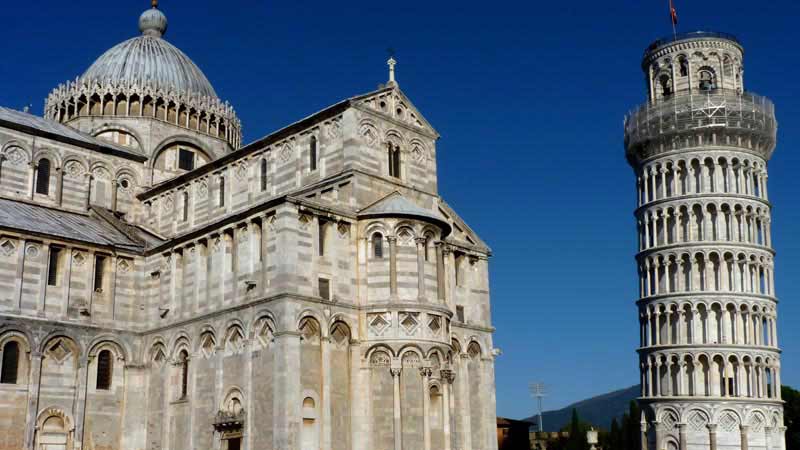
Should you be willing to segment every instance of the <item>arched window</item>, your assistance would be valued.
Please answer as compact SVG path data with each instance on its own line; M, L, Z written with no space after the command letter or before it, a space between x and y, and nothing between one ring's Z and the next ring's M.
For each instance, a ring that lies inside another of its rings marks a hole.
M662 95L666 97L672 95L672 84L671 77L666 74L662 74L659 78L659 82L661 86L662 90Z
M184 222L188 221L189 215L189 196L188 192L183 192L182 197L182 205L183 209L182 212L183 216L183 220Z
M380 233L376 233L372 235L373 254L374 258L381 259L383 258L383 238Z
M182 350L179 354L179 364L181 373L180 384L180 399L186 398L188 394L188 382L189 362L189 358L187 350Z
M393 146L390 142L388 145L388 158L389 176L396 178L401 178L401 155L399 146Z
M309 146L309 163L310 171L313 171L317 170L317 140L315 136L311 136Z
M685 77L688 76L689 69L689 65L688 61L685 57L681 57L679 60L679 73L681 77Z
M220 176L219 181L219 189L218 206L221 207L225 206L225 178L224 176Z
M716 89L716 84L714 75L712 71L706 69L699 72L699 87L701 91L710 91Z
M38 163L36 169L36 194L49 195L50 179L50 169L51 167L49 159L41 159Z
M97 368L96 389L101 390L107 390L111 389L113 369L113 361L111 352L108 350L103 350L98 353Z
M432 239L430 235L426 234L424 237L424 257L426 262L430 262L431 259L430 254L430 247L432 243Z
M262 159L260 165L260 188L263 193L267 190L267 185L268 177L267 179L268 169L268 164L266 159Z
M16 341L11 341L6 343L3 349L2 366L0 369L0 383L5 384L16 384L17 382L19 359L19 345Z

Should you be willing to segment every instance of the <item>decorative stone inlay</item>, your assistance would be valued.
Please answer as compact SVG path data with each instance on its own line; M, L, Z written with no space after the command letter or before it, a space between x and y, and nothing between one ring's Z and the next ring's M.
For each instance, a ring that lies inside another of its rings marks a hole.
M206 179L202 179L198 184L198 186L197 191L199 196L204 198L208 196L209 191L208 186L208 182Z
M73 260L73 264L78 267L83 266L86 260L86 258L82 252L76 250L75 252L74 250L72 256Z
M255 327L256 331L256 337L262 346L266 347L272 342L273 336L273 330L268 319L262 318L257 322Z
M69 348L65 345L63 341L59 339L54 343L49 346L47 352L47 356L53 358L57 363L61 363L69 356L71 352Z
M327 133L328 137L335 139L341 135L341 124L340 120L333 120L328 124L327 129Z
M76 161L71 161L67 163L65 169L65 173L70 177L77 178L83 176L85 172L84 166L80 163Z
M412 351L408 351L403 355L402 360L402 365L404 368L409 367L420 367L420 358L418 354Z
M331 337L334 343L338 345L345 345L349 338L349 336L345 329L341 326L336 326L331 333Z
M703 413L695 411L691 413L687 422L693 431L699 431L697 432L707 431L706 428L708 421Z
M441 330L441 318L438 316L433 315L435 316L430 316L428 323L428 326L433 335L439 335L439 334Z
M301 229L306 230L308 229L312 221L311 217L309 215L301 214L299 218L299 221Z
M164 197L162 204L162 208L164 212L170 212L173 210L174 204L173 195L169 194Z
M750 421L750 430L754 433L759 433L763 432L764 427L765 423L763 416L759 414L754 414Z
M376 335L380 335L384 333L391 325L391 318L390 313L387 312L383 313L374 313L368 314L368 319L370 333L371 332Z
M6 157L10 164L15 165L22 165L25 159L25 155L21 149L15 147L11 149L6 152Z
M375 127L369 124L363 124L360 129L360 133L365 143L369 145L373 145L377 142L379 133Z
M426 158L424 150L418 145L416 145L412 148L411 152L413 159L419 162L423 162Z
M389 354L383 351L376 351L371 355L370 362L370 366L375 367L387 367L391 365L391 358Z
M341 222L337 225L337 230L341 238L345 238L349 236L350 231L350 227L347 223Z
M15 244L11 241L10 240L6 240L1 244L0 245L0 251L2 251L3 255L7 256L11 256L16 252L16 248Z
M39 246L35 244L29 244L26 249L26 256L30 259L35 260L39 258L40 252Z
M285 143L282 148L280 153L280 157L283 162L286 162L290 160L292 156L293 151L292 147L290 143Z
M105 168L103 167L97 167L92 170L92 176L96 179L105 180L109 180L111 179L111 175L109 171Z
M247 175L248 167L246 162L240 162L236 167L236 175L237 179L242 180L246 179Z
M719 426L724 430L722 431L729 432L738 431L738 426L739 424L737 418L730 412L727 411L723 413L718 422Z
M127 273L130 271L130 267L131 263L128 260L120 258L117 261L117 271L120 273Z
M418 320L419 313L405 312L401 312L399 318L400 324L404 330L408 335L412 335L416 332L419 325L419 318Z

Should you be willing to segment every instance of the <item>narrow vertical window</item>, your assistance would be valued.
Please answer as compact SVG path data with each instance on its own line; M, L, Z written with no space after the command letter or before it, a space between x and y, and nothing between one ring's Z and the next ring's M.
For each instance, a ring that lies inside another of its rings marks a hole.
M105 265L106 257L100 255L96 255L95 260L94 292L102 293L104 284Z
M2 366L0 369L0 383L5 384L16 384L17 380L19 360L19 344L14 341L10 341L4 346L3 351Z
M267 183L268 179L267 177L268 169L267 160L262 158L260 166L260 188L263 193L267 190Z
M379 233L375 233L372 238L373 250L373 254L374 258L379 259L383 259L383 236Z
M187 397L188 393L188 381L189 361L188 354L186 350L182 350L179 355L181 375L180 398L183 399Z
M189 215L189 195L187 192L183 192L182 197L182 215L183 215L182 219L184 222L188 221Z
M48 272L48 286L57 286L58 282L58 265L60 253L61 249L57 247L50 247L49 253Z
M38 164L36 170L36 193L44 195L49 195L50 179L50 161L47 159L41 159Z
M393 162L394 172L394 178L401 178L401 153L399 147L395 147L393 155L394 164Z
M329 300L330 298L330 280L323 278L318 278L319 292L319 296L324 299Z
M311 136L310 140L309 149L309 163L310 171L314 171L317 170L317 140L315 136Z
M226 177L222 176L219 179L219 191L218 206L221 207L225 206L225 178Z
M465 323L465 319L464 308L463 306L457 306L456 309L456 317L459 322L464 323Z
M393 147L391 143L390 143L388 144L387 145L387 158L389 174L390 176L394 176L394 166Z
M318 256L325 256L326 237L326 233L328 222L320 218L318 221Z
M111 386L113 370L113 361L111 353L109 350L102 350L98 355L96 389L101 390L109 390Z

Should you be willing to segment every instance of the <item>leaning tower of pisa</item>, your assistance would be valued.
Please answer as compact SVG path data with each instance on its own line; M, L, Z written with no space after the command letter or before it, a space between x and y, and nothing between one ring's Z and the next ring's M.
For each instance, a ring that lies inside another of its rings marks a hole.
M777 300L775 294L767 174L767 163L776 145L776 123L773 104L767 99L744 90L743 47L735 37L719 33L698 32L657 40L645 50L642 66L647 82L648 101L628 114L625 121L625 154L636 175L638 242L640 349L642 450L785 449L780 383L780 354L776 332Z

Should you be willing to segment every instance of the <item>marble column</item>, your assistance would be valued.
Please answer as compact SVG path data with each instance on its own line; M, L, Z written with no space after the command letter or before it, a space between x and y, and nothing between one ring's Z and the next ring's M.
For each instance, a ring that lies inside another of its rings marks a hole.
M709 424L708 426L709 434L710 450L717 450L717 424Z
M432 374L432 369L428 367L423 367L419 369L422 380L423 408L423 434L424 450L431 450L430 419L430 378Z
M451 391L453 382L455 378L455 374L452 370L442 369L440 372L442 380L444 381L443 386L443 426L444 446L444 450L452 450L451 422Z
M397 264L397 240L396 236L386 236L389 244L390 256L390 296L393 300L398 298Z
M421 238L416 238L415 241L417 249L418 282L418 299L422 301L426 299L425 274L425 255L427 239L423 237Z
M400 367L393 367L390 369L393 381L393 407L394 415L393 413L394 433L394 450L402 450L402 416L400 390L400 377L402 370Z

